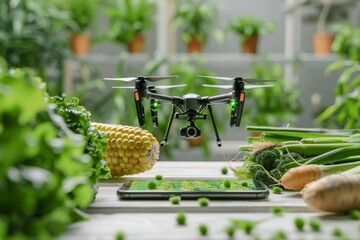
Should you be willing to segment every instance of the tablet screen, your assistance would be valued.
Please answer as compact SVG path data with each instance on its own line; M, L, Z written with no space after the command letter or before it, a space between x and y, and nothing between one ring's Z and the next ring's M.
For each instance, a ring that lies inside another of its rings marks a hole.
M132 181L130 186L128 186L128 190L149 190L148 186L150 181L155 182L157 187L153 190L172 191L232 191L245 191L258 190L252 180L227 180L230 182L230 186L224 182L226 180L220 179L218 180L142 180Z

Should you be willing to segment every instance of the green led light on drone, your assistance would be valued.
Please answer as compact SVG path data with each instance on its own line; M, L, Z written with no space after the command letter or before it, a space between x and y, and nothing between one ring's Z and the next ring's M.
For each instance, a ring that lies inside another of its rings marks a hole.
M230 105L233 107L236 106L236 101L230 101Z

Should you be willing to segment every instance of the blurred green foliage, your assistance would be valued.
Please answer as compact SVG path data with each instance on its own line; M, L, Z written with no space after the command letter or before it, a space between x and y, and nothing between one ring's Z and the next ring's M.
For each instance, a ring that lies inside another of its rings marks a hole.
M317 117L317 121L326 127L345 128L351 129L352 128L360 128L360 107L359 109L360 96L360 28L355 28L347 23L335 26L334 30L338 31L333 43L332 46L333 51L339 55L342 59L338 60L333 63L326 69L325 73L336 72L340 73L335 89L335 103L326 109Z
M249 37L257 36L261 36L275 31L275 27L273 23L261 20L261 19L254 16L242 16L234 19L232 23L229 24L228 28L232 31L239 37L241 42L244 42L245 39Z
M295 125L296 117L301 113L300 96L300 88L292 81L284 79L284 70L282 66L272 61L269 57L265 57L263 61L254 62L252 65L252 72L251 77L258 79L278 80L274 83L274 87L251 89L246 92L248 105L244 110L244 122L248 125L271 126L282 126L288 124Z
M212 32L214 36L217 41L223 41L223 33L216 27L214 19L215 19L217 6L209 4L209 1L199 0L187 0L185 1L177 1L178 3L175 14L172 20L172 23L175 28L180 27L181 29L181 38L183 42L187 43L194 37L198 39L201 43L206 43L208 39L209 33Z
M62 232L67 224L82 219L86 216L80 209L87 207L94 200L94 192L88 176L91 165L91 160L88 155L84 153L84 140L82 135L73 133L67 126L62 117L55 113L56 106L46 102L48 98L45 84L29 69L9 69L5 66L4 61L0 61L0 100L1 104L0 111L0 189L0 220L1 224L0 239L22 239L26 238L47 239L57 236Z
M131 41L137 34L142 33L146 30L152 27L155 16L156 15L155 10L156 8L155 1L151 0L115 0L113 1L109 1L108 6L105 10L105 14L109 17L109 28L107 36L107 40L109 39L118 43L125 44Z
M92 22L96 15L97 8L99 0L66 0L62 2L64 10L68 12L72 21L71 25L70 23L70 28L72 32L80 34L88 30Z
M70 18L67 12L60 10L57 0L45 1L47 0L24 0L20 1L14 0L2 0L0 3L0 57L4 58L9 66L18 67L29 67L35 70L42 79L48 83L48 91L52 94L61 94L63 74L63 64L64 60L70 53L68 44L61 35L64 27L68 25ZM51 75L48 70L51 68L57 73Z

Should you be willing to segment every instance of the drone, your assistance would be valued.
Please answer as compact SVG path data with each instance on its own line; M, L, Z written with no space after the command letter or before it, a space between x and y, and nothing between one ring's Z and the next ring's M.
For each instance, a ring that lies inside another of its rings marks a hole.
M153 125L158 128L158 121L157 110L160 103L168 103L172 104L172 108L171 113L163 140L160 145L164 146L168 144L168 139L170 131L174 118L188 121L189 125L180 129L180 135L188 139L193 139L201 137L201 131L195 124L197 120L206 120L209 116L204 112L207 110L211 120L215 134L218 147L222 145L213 115L212 103L225 103L231 105L230 122L230 127L236 126L240 126L245 100L245 90L249 89L269 87L273 87L273 84L261 85L247 85L244 83L252 83L275 82L276 80L245 79L241 77L215 77L198 75L198 77L215 79L228 81L232 81L232 85L215 85L203 84L204 87L210 87L226 89L232 89L229 93L212 96L203 96L193 93L189 93L182 96L170 96L158 93L156 89L166 89L186 86L185 84L160 86L150 85L146 84L149 82L153 83L161 80L178 78L178 76L144 76L120 78L104 78L104 80L128 82L135 82L135 86L114 86L111 88L123 88L134 89L134 97L139 126L145 126L145 114L143 102L146 99L150 100L150 109Z

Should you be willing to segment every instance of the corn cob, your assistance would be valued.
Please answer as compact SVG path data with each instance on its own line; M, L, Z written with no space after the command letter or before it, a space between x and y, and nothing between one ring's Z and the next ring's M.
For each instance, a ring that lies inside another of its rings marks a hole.
M92 126L105 133L108 141L106 147L106 151L103 157L110 169L113 177L120 177L124 175L129 175L144 172L151 169L159 157L159 144L156 138L146 130L137 127L112 124L96 123L92 123Z

